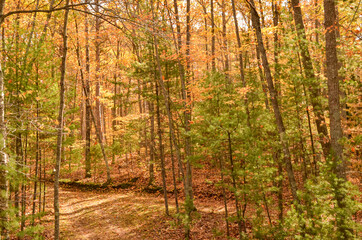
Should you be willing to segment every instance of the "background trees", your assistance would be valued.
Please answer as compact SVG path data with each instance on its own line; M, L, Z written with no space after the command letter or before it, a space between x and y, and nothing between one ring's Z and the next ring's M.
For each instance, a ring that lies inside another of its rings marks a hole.
M45 180L50 180L60 172L60 177L85 182L116 182L124 178L147 176L147 190L163 189L165 203L165 213L170 214L168 191L173 190L178 216L185 228L186 239L193 235L190 231L197 209L193 202L200 191L200 168L218 174L213 183L221 193L225 211L225 235L232 236L263 238L301 237L306 238L353 238L357 227L352 215L357 211L356 193L360 152L360 60L359 5L356 1L289 1L226 1L222 0L198 1L101 1L73 2L67 7L61 2L36 2L10 1L0 1L2 64L0 75L0 112L1 144L0 169L2 234L38 234L37 224L44 211L46 187ZM64 92L64 122L57 120L57 109L62 109L60 98ZM67 27L63 29L63 13L69 11ZM68 37L67 55L63 40ZM64 79L64 89L58 83L58 79ZM128 176L121 175L125 168Z

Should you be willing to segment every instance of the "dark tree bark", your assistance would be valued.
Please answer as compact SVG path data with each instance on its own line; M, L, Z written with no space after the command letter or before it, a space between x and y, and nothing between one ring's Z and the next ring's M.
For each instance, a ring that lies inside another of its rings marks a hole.
M318 138L323 150L324 156L327 157L329 153L330 149L330 144L327 127L325 123L325 119L323 113L323 107L321 103L321 90L319 86L319 81L317 81L314 71L308 47L308 41L306 37L306 34L299 0L291 0L293 10L293 14L299 40L298 43L299 43L300 51L306 79L306 83L308 84L310 91L310 100L313 107L313 111L315 115L315 121L317 129L319 136Z
M335 0L324 0L324 18L326 45L326 74L328 82L328 100L330 119L331 148L330 155L332 162L333 170L339 181L332 179L337 205L340 209L336 216L338 233L341 239L351 239L351 230L346 225L346 218L344 208L346 207L345 198L345 193L342 189L342 185L346 180L346 172L345 161L343 157L343 147L341 143L343 136L343 132L341 123L339 82L338 71L340 67L337 56L337 41L336 39L338 22L336 12Z

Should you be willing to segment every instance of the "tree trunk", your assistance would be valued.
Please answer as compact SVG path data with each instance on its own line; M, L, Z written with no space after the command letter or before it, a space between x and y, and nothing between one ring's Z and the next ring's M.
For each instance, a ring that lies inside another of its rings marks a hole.
M165 207L166 215L170 215L169 214L168 202L167 193L166 176L165 163L164 151L162 137L162 132L161 119L160 112L159 93L159 88L157 82L156 85L156 91L157 103L156 107L157 121L158 132L159 144L160 158L161 166L161 170L163 189L164 195Z
M211 8L211 33L212 37L211 50L212 68L212 71L215 72L216 70L215 53L215 29L214 12L214 0L211 0L211 4L210 2Z
M186 105L185 106L184 116L185 120L185 147L186 169L186 183L188 196L185 196L190 198L190 203L187 205L190 207L190 211L194 210L193 202L192 175L192 171L191 162L189 158L191 157L191 138L189 135L190 130L191 112L191 97L188 91L189 81L189 76L191 68L190 55L191 33L191 13L190 9L191 5L190 0L187 0L186 3L186 63L187 75L185 79L184 78L185 82L181 84L182 86L182 94Z
M226 76L226 80L227 80L230 86L231 86L232 83L229 76L229 59L228 48L227 29L226 9L226 7L225 0L222 0L222 28L223 44L224 62L224 72Z
M281 89L279 77L280 76L280 72L279 55L279 42L278 35L279 15L279 5L273 0L272 4L273 20L273 25L275 28L273 35L274 45L274 61L275 69L274 67L275 75L275 83L278 96L279 95L281 95Z
M54 239L59 240L60 234L59 224L60 220L59 203L59 180L60 168L62 152L62 144L64 115L65 97L65 80L66 68L67 46L67 27L68 21L69 9L66 9L65 11L63 29L62 35L63 39L62 56L62 61L60 70L61 74L60 81L60 101L59 105L58 126L57 138L56 159L55 169L54 188L54 214L55 218L54 227ZM69 4L69 0L66 0L66 6L70 5Z
M222 161L223 161L221 156L219 156L218 159L219 159L220 177L221 182L222 186L223 199L224 203L225 215L225 220L227 233L227 237L230 237L229 221L228 218L229 218L228 214L227 199L226 192L224 184L224 175L223 170L224 172L223 165Z
M110 169L104 147L103 140L100 133L99 128L97 128L97 126L96 119L94 115L91 106L90 99L89 84L87 88L86 80L85 82L84 80L84 76L82 68L80 68L80 72L83 90L85 95L87 108L88 106L89 108L89 114L90 116L89 121L92 119L93 123L95 127L96 133L101 149L104 160L106 167L107 176L107 180L106 184L112 183L111 182ZM79 40L77 37L77 46L76 51L78 63L79 66L81 66L80 54L79 47ZM90 130L89 133L89 142L85 142L88 143L90 144ZM90 161L88 167L90 168ZM86 126L91 126L89 122L89 125ZM90 174L90 170L89 168L89 172ZM87 69L87 64L86 67ZM86 165L87 167L87 162Z
M299 0L291 0L293 10L293 14L299 40L298 42L299 44L302 60L303 65L306 78L306 82L309 86L311 94L310 99L313 107L313 111L315 115L315 120L319 137L318 138L323 150L324 156L327 157L330 151L330 145L327 127L325 123L325 119L323 113L323 107L321 103L321 90L319 86L319 82L316 78L314 72L312 62L309 51L308 46L304 24Z
M91 110L90 99L90 94L89 94L85 96L86 100L86 110L85 117L86 133L85 154L85 178L91 178L91 157L90 153L91 137ZM85 48L86 61L85 68L86 73L85 80L85 92L90 93L90 61L89 40L88 18L87 14L86 16L85 14L85 37L86 41ZM80 64L80 55L78 58L79 66ZM82 78L82 74L81 72L81 76Z
M115 118L117 117L117 104L118 94L117 90L118 86L118 63L120 55L120 40L117 40L116 62L115 66L114 79L114 95L113 99L112 118L112 132L113 130L112 138L113 146L114 146L116 141L116 137L115 133L117 129L116 128L117 123L116 122ZM114 149L112 152L112 164L115 164L115 157L116 155ZM140 114L142 114L141 108L140 110Z
M0 62L0 221L0 238L8 239L8 235L6 227L8 220L7 210L8 210L8 184L7 176L8 156L6 152L6 142L7 132L5 120L5 108L4 79L4 75ZM5 0L0 0L0 14L2 16L5 3ZM1 26L3 22L0 22L0 26ZM4 36L1 37L4 38Z
M101 23L99 15L99 0L96 0L95 13L96 13L95 26L96 35L95 42L95 77L96 85L95 89L96 105L95 109L96 119L98 131L103 142L104 138L103 134L102 113L102 106L100 102L100 79L101 75L100 70L100 46L101 42L100 35L100 29Z
M333 170L339 180L332 179L332 185L334 189L337 205L339 209L336 216L338 233L341 239L350 239L351 231L346 225L346 218L344 208L346 207L345 202L345 192L342 190L343 184L346 180L346 172L345 161L343 157L343 147L341 143L343 136L343 132L341 123L340 104L339 96L340 96L338 71L340 67L337 56L337 42L336 40L338 20L337 19L334 0L324 0L324 9L326 48L326 74L328 82L328 99L330 118L331 152L330 150L330 155L333 162Z
M239 238L242 239L242 222L240 210L239 202L238 197L236 193L237 189L235 168L233 158L232 150L231 133L229 132L227 132L228 136L228 153L230 164L231 170L232 184L234 193L235 201L235 207L237 216L237 220L239 233Z
M289 145L285 138L286 131L284 125L282 117L279 106L277 93L274 87L273 81L269 64L264 46L261 29L260 22L260 18L257 12L255 7L254 0L250 0L250 8L252 20L252 24L254 28L256 33L258 46L261 56L265 74L268 85L270 96L276 122L278 129L279 135L283 150L284 154L284 164L285 162L289 182L293 198L296 203L299 204L299 199L297 195L297 185L292 165L291 158L289 150Z
M236 35L238 47L238 51L239 51L238 55L239 65L240 77L244 88L246 87L245 74L244 75L243 60L243 55L241 49L242 46L241 41L239 30L238 21L236 14L236 11L235 0L232 0L232 7L234 22ZM247 97L245 98L244 102L246 110L247 116L247 126L251 129L250 114Z
M178 61L181 83L183 104L184 108L185 129L186 135L189 131L189 123L191 115L191 110L187 110L188 95L186 91L187 80L185 78L185 71L183 66L181 62L181 54L180 52L182 48L181 29L179 18L178 7L177 0L174 0L174 6L176 18L177 38L177 48L179 52L179 57ZM184 183L186 198L193 199L192 186L191 166L190 162L188 158L191 153L190 139L187 135L185 138L186 170L186 175L184 181ZM187 23L186 32L186 56L187 70L189 70L190 62L190 42L191 38L190 29L190 0L187 0L187 14L186 25ZM180 153L178 147L179 145L176 141L175 134L173 138L175 142L176 152L178 154ZM176 156L180 159L179 164L179 168L183 176L183 168L181 162L181 156ZM164 92L164 94L167 94L167 100L169 97L163 84L160 83L161 88ZM161 67L159 65L160 76L162 77ZM192 201L190 204L190 208L194 209ZM171 126L173 129L173 125L171 121ZM167 103L168 106L168 100Z
M148 104L149 108L150 120L150 142L149 147L150 147L149 151L150 151L149 170L149 180L148 185L152 185L154 180L154 169L155 151L155 145L154 126L154 106L153 102L149 101ZM150 86L151 91L153 91L153 84L151 84L151 88Z

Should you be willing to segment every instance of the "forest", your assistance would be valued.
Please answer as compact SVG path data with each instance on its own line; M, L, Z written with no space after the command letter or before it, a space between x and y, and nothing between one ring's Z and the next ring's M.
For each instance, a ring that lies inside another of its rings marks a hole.
M0 239L122 239L126 240L157 239L186 239L201 240L224 239L362 239L362 164L361 160L362 132L362 91L361 70L362 8L361 0L0 0Z

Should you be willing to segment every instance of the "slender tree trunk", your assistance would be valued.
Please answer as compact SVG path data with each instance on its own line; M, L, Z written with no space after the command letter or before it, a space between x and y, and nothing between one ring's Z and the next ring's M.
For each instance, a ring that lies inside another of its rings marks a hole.
M156 91L157 103L156 107L157 121L158 128L159 148L160 154L161 170L162 180L164 196L165 206L166 215L169 215L169 211L167 193L166 177L165 162L164 151L162 137L162 132L161 119L160 112L159 93L159 88L157 82L156 85Z
M236 15L236 11L235 0L233 0L231 1L232 5L233 14L235 29L238 47L238 51L239 51L238 55L239 65L240 77L244 88L246 87L245 74L244 75L243 60L243 55L241 51L241 47L242 47L240 35L239 31L238 20ZM251 129L250 114L249 106L247 98L245 98L244 102L246 110L247 116L247 126Z
M95 21L95 29L96 33L95 44L95 77L96 85L95 89L96 105L95 110L97 126L102 140L104 140L103 128L102 119L102 106L100 102L100 80L101 76L100 67L100 48L101 42L100 33L101 21L99 15L99 0L96 0L95 12L97 15Z
M91 156L90 152L91 138L91 115L90 94L90 61L89 40L88 18L87 13L85 16L85 38L86 42L85 47L86 62L85 67L86 74L85 81L85 92L89 93L89 94L85 96L86 100L86 111L85 118L86 132L85 153L85 177L87 178L91 178ZM80 64L80 60L78 60L78 64L81 66ZM78 50L81 47L77 47ZM80 56L77 58L80 59ZM82 74L81 72L81 76L82 78Z
M281 162L279 158L280 152L280 150L278 150L274 155L274 159L278 162L277 167L278 165L278 177L281 178L277 181L278 193L277 191L278 201L278 207L279 213L278 211L279 226L281 227L284 220L283 209L284 211L283 200L283 167Z
M25 181L22 185L22 194L21 213L21 231L23 231L25 227L26 213L27 195L27 185ZM24 152L24 166L27 166L27 156L28 138L28 134L29 126L27 126L27 130L25 135L24 148L23 146Z
M169 139L170 145L170 153L172 169L172 174L174 190L175 197L176 213L180 213L179 212L178 193L176 177L175 167L174 158L173 147L173 143L172 138L170 133Z
M328 82L328 99L330 119L331 150L330 152L331 160L333 161L332 168L338 180L332 178L332 185L334 189L337 205L339 209L336 216L337 226L339 234L339 238L344 239L350 239L352 234L346 223L347 218L344 209L346 207L345 198L345 193L343 189L343 183L347 180L346 175L346 170L345 161L343 157L343 147L341 141L343 137L343 132L341 122L339 80L338 71L340 67L337 56L337 41L336 39L338 22L336 12L336 5L334 0L324 0L324 18L326 45L326 74Z
M274 67L275 75L275 85L278 95L281 95L281 89L279 77L280 76L280 72L279 55L279 39L278 35L279 15L279 7L278 3L279 2L275 3L275 0L273 0L272 3L273 21L273 25L275 28L273 35L274 39L274 63L275 69Z
M9 190L7 176L8 156L6 150L6 142L7 132L5 120L5 108L4 79L4 75L0 62L0 238L9 239L8 233L6 227L8 220L7 209L8 211L8 198ZM2 16L5 3L5 0L0 0L0 14ZM0 22L0 26L1 26L3 22ZM1 37L4 39L4 36Z
M211 10L211 32L212 36L211 51L212 69L213 72L217 71L216 70L215 53L215 29L214 12L214 0L211 0L210 4Z
M273 81L269 64L264 46L261 29L260 22L260 18L257 12L255 7L254 0L250 0L250 6L252 21L253 26L256 32L258 46L261 56L265 74L268 85L272 106L273 108L280 139L282 146L284 154L284 164L285 162L289 182L293 198L296 203L299 204L299 199L297 195L297 184L296 182L289 150L289 145L285 138L286 132L283 121L279 106L277 93L274 87Z
M190 51L191 51L190 47L191 43L191 14L190 7L191 9L191 4L190 0L186 0L186 63L187 75L185 79L184 78L185 82L181 84L182 86L182 91L185 103L186 103L184 114L185 122L185 134L186 132L185 141L185 147L186 169L186 179L188 196L191 200L189 204L190 212L194 210L193 200L192 177L192 170L190 158L192 154L191 151L191 138L189 134L190 130L191 112L191 96L188 89L189 85L189 77L191 70Z
M185 196L188 196L187 186L186 184L184 170L181 159L181 153L179 145L179 142L177 141L176 132L173 125L174 125L173 120L170 104L171 100L169 94L166 89L165 84L163 80L163 76L161 67L160 62L158 48L158 40L156 36L154 35L155 52L156 56L157 70L159 74L159 78L157 78L159 85L160 85L167 113L169 129L170 129L170 135L175 147L176 156L183 182L185 194ZM177 0L174 0L175 11L176 17L178 37L178 49L180 49L181 39L180 30L181 32L180 24L178 18L178 13ZM178 65L179 65L179 69L184 69L179 60ZM182 70L179 75L182 76L183 72Z
M143 111L142 106L141 93L142 89L141 88L141 82L138 78L137 82L138 94L138 105L139 113L141 116L142 122L143 120ZM141 154L142 144L142 134L143 130L141 127L139 130L138 142L139 140L139 147L138 154L139 158L141 158Z
M319 82L316 78L314 72L312 62L309 51L308 46L308 41L306 35L301 8L299 0L291 0L293 10L293 14L299 40L298 43L299 43L300 51L306 79L306 83L308 84L311 94L310 99L313 107L313 111L315 115L315 120L317 128L318 134L321 136L318 138L323 150L324 156L327 157L330 151L330 144L327 127L325 123L325 119L323 113L323 107L321 103L321 90L319 86Z
M258 72L261 83L265 98L265 103L266 109L270 110L268 97L267 90L268 92L267 87L265 83L264 73L262 67L261 68L260 55L259 49L260 48L256 47L256 54L257 58ZM250 67L250 64L249 65Z
M208 37L208 20L207 22L208 16L206 7L203 3L202 5L204 12L204 22L205 38L205 53L207 58L206 65L206 69L208 72L209 68L209 59L208 61L209 56Z
M265 17L263 7L263 3L262 5L263 1L262 0L258 0L259 4L260 12L261 28L265 28ZM265 47L268 51L269 49L269 38L265 38L265 45L266 45ZM257 12L256 8L255 9Z
M181 54L179 51L179 57L178 62L180 74L182 93L182 98L184 102L184 107L185 131L187 136L189 129L189 123L191 115L191 109L186 109L191 106L187 106L188 99L188 95L186 91L187 80L186 79L184 67L181 63ZM190 137L186 136L185 139L186 168L186 175L184 181L185 193L187 198L193 199L192 187L191 164L189 159L188 159L191 153ZM190 0L187 0L187 7L186 32L186 61L187 65L186 67L189 71L190 61L190 42L191 38L190 29ZM174 0L174 6L176 19L177 37L177 48L180 52L182 48L181 29L179 18L178 7L177 0ZM181 171L182 176L183 174L183 168L181 162L181 156L176 156L180 159L179 164L179 168ZM179 155L178 148L179 144L175 142L176 152ZM165 94L167 94L163 84L160 83L161 88L164 89ZM190 207L193 210L193 204L191 200ZM161 67L158 68L162 77ZM171 126L173 125L171 121ZM173 139L176 140L176 138Z
M226 7L225 0L222 0L222 29L223 43L224 61L224 71L226 76L226 80L227 80L230 86L231 86L232 83L230 78L229 75L229 59L228 48L227 29L226 9Z
M173 140L172 138L171 129L169 129L170 133L169 133L170 151L171 164L172 170L172 174L174 190L175 198L176 212L179 213L178 193L175 167L174 155L173 146ZM167 113L171 112L171 104L169 99L164 99L169 103L168 106L166 104L166 107L169 107L166 110ZM168 81L167 88L167 96L169 96L170 90L169 82ZM167 68L166 70L166 75L167 73ZM166 79L168 79L167 76ZM163 96L164 98L166 97L164 96Z
M66 68L67 46L67 27L68 21L69 9L66 9L65 11L63 29L62 35L63 39L62 56L62 61L60 70L61 74L60 81L60 101L59 106L58 125L56 159L55 169L54 188L54 214L55 218L54 227L54 239L59 240L60 234L60 228L59 223L60 223L59 200L59 179L62 150L63 124L64 120L65 92L65 80ZM66 6L70 5L69 4L69 0L66 0Z
M235 205L236 212L237 216L237 220L239 233L239 239L242 239L242 222L244 222L241 218L240 208L239 203L238 197L236 193L237 188L234 164L232 150L231 133L229 132L227 132L228 136L228 152L231 169L232 185L234 189Z
M149 108L150 120L150 142L149 147L150 147L149 151L150 151L149 170L149 180L148 184L149 186L153 184L154 180L154 170L155 152L155 145L154 126L154 106L153 102L149 101L148 104ZM150 86L151 91L153 91L153 84L151 84L151 88Z
M95 117L91 107L90 98L89 85L87 85L87 83L84 79L84 75L83 71L81 67L80 53L79 48L79 40L77 37L77 45L76 52L77 56L78 64L80 68L80 72L83 90L85 95L86 101L86 106L89 107L89 116L90 114L89 122L92 118L93 123L95 127L96 133L101 149L104 160L106 166L107 180L106 184L112 183L111 182L110 170L107 157L105 151L102 136L101 138L100 130L97 126L96 118ZM88 71L90 66L86 63L86 71ZM87 61L87 53L86 56L86 62L88 62L89 64L89 58ZM89 132L89 141L90 139L90 130ZM86 126L90 126L91 122L88 123L90 124ZM89 168L90 166L90 161L89 163ZM89 143L90 145L90 140ZM87 167L87 162L86 165ZM90 168L89 171L90 173Z
M113 132L112 136L113 146L115 145L116 140L116 136L115 134L116 130L116 126L117 124L115 119L117 116L117 104L118 94L117 90L118 86L118 62L120 55L120 39L119 41L118 39L117 44L116 61L114 73L114 94L113 101L112 118L113 116L112 123L112 128ZM115 164L115 158L116 154L114 149L112 152L112 164ZM142 114L141 108L140 110L140 114Z
M16 156L15 159L15 163L16 171L20 171L21 163L21 156L22 152L21 147L22 143L21 142L22 135L21 133L20 106L22 101L20 96L20 92L23 88L22 87L22 82L19 76L19 70L17 67L15 71L16 91L17 96L15 102L16 102L15 111L16 121L15 119L16 124L15 139L15 152ZM15 61L18 62L20 61L19 56L19 24L20 16L21 15L17 14L15 20ZM11 187L14 191L14 203L15 213L16 217L19 217L19 185L18 181L11 184ZM20 0L16 5L16 10L20 10Z
M308 123L309 136L311 143L312 152L313 158L314 171L314 175L316 175L318 174L317 165L317 158L314 144L314 140L312 130L311 119L310 115L309 108L308 104L306 104L306 111ZM300 59L300 55L298 52L298 59L300 71L301 76L303 76L302 64ZM305 97L307 98L307 93L304 82L302 82L303 92Z
M229 219L228 212L227 201L226 192L224 184L224 178L222 158L218 156L219 160L220 176L221 180L222 188L223 197L225 213L225 220L227 233L227 237L230 237L230 233L229 222L228 217Z
M42 154L41 154L42 152L40 148L39 155L39 170L38 168L39 176L39 188L38 205L38 213L42 212L41 211L42 195L42 181L44 181L46 180L42 178ZM38 218L40 221L41 216L39 214Z
M39 127L37 127L36 134L36 149L35 166L34 179L34 183L32 207L32 225L34 225L36 204L37 190L38 183L39 161L40 151L39 132ZM36 113L37 122L39 123L39 102L40 101L36 100L37 104L35 105L37 106ZM37 79L37 88L39 88L39 84ZM37 69L38 72L38 66L36 69Z
M46 198L46 194L45 196L46 190L46 185L44 180L43 187L43 205L42 212L45 212ZM46 178L46 165L45 152L45 148L43 151L43 177L45 181Z

